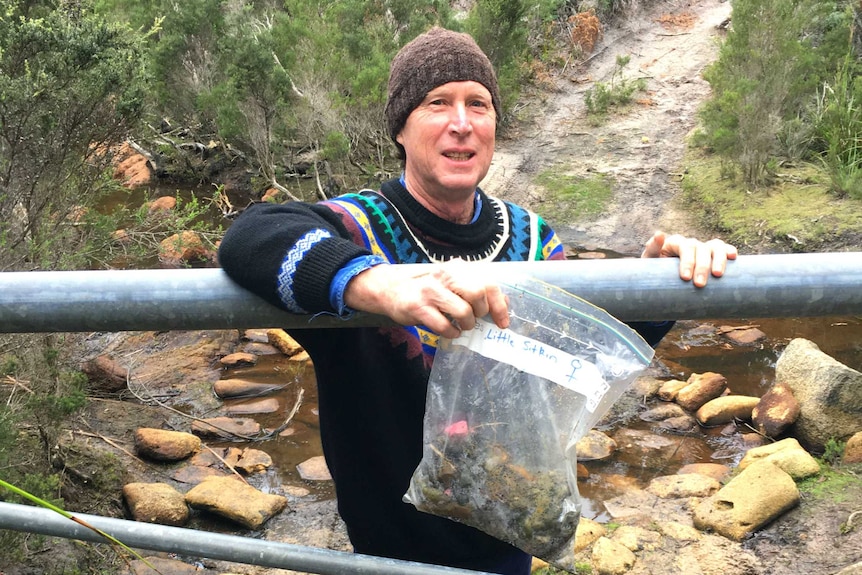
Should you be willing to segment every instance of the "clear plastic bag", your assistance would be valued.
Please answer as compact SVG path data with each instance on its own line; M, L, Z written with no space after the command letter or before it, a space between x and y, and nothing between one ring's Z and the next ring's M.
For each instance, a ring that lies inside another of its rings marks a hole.
M563 569L574 572L573 543L581 508L576 480L576 443L602 416L652 360L654 350L630 328L598 308L558 288L532 279L520 279L500 284L510 303L510 327L503 331L485 319L455 340L440 339L427 390L423 457L412 478L404 500L420 510L470 525Z

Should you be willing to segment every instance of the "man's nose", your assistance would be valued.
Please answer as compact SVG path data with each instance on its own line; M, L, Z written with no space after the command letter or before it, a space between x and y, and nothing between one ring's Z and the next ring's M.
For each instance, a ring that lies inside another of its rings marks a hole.
M467 111L467 107L465 103L458 103L453 107L450 121L451 129L458 133L462 133L470 131L472 127Z

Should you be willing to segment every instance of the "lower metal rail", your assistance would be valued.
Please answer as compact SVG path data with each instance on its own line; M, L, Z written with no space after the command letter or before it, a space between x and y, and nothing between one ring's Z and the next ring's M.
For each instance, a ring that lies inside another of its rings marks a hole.
M84 514L73 515L115 538L131 548L165 552L259 566L278 568L325 575L481 575L481 572L316 548L250 538ZM106 539L97 533L50 510L30 506L0 502L0 529L5 529L98 543L106 543Z

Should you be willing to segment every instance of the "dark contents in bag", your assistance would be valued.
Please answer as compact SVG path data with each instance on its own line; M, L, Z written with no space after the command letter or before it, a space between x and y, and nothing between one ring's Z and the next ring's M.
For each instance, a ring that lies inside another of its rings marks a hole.
M550 558L559 556L573 539L579 516L576 510L564 504L571 495L566 478L560 471L528 469L512 460L510 454L496 440L495 423L469 428L466 421L460 421L448 426L435 442L425 445L434 455L425 459L414 479L424 499L417 506L420 510L474 526L537 557Z

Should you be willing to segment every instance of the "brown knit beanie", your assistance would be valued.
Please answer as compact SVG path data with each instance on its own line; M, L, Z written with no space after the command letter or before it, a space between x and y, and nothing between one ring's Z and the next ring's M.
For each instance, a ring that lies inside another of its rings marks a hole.
M469 34L455 32L438 27L434 27L402 47L391 63L385 113L389 134L403 156L403 148L397 143L396 138L403 128L409 115L422 101L431 90L448 82L461 81L475 81L485 86L490 92L497 119L501 116L501 103L496 74L490 61Z

